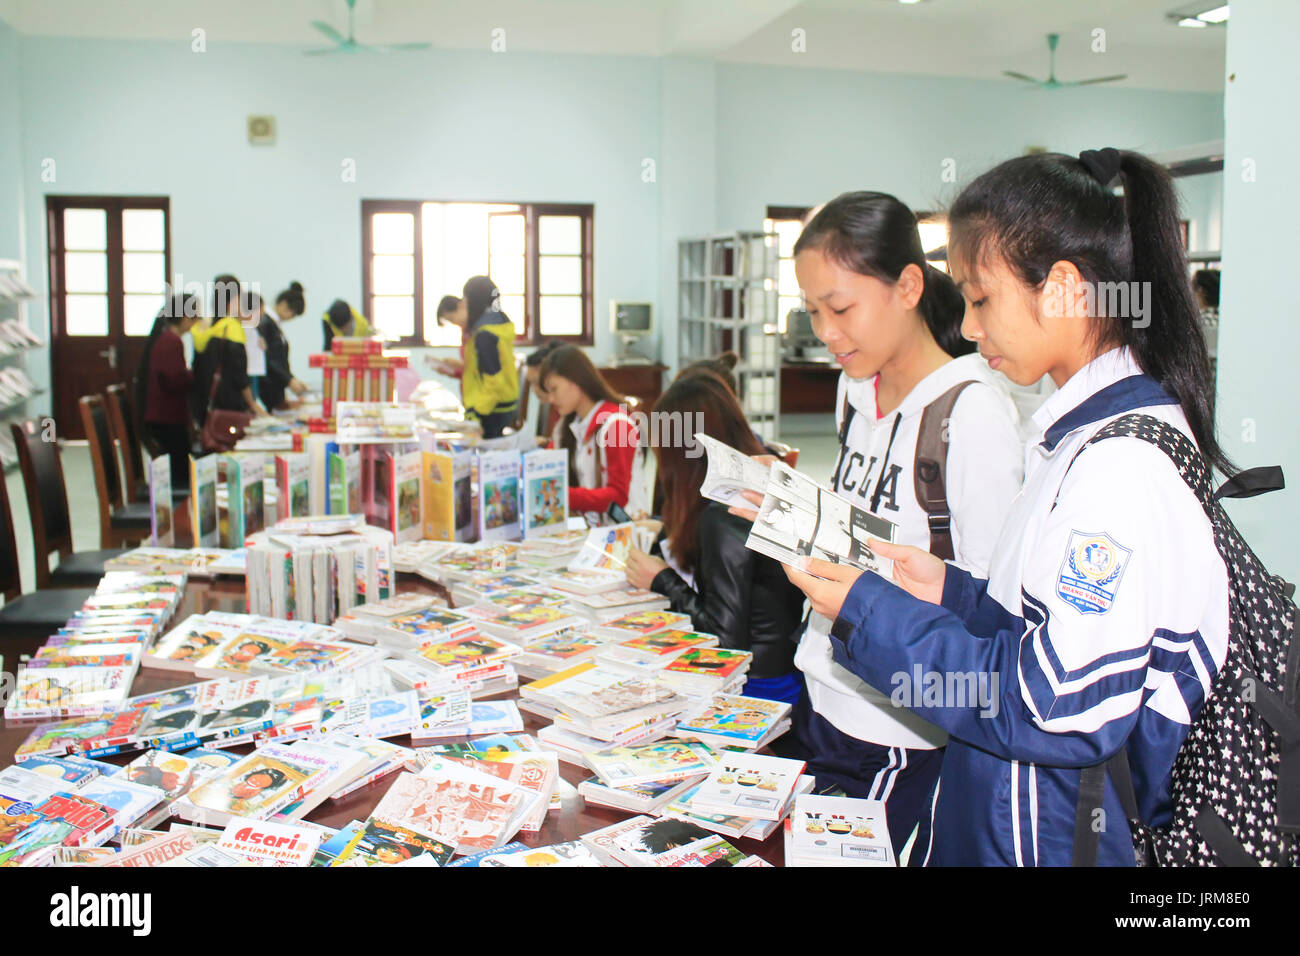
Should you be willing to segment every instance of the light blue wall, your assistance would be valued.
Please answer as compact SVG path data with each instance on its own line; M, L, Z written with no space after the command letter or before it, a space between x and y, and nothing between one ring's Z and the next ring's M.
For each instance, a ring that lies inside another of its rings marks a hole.
M860 72L726 64L718 66L718 223L724 227L751 226L761 219L767 204L812 205L851 189L869 188L893 193L916 209L944 209L964 184L990 166L1033 145L1073 153L1106 145L1155 151L1221 137L1223 124L1221 95L1099 88L1047 91L1028 89L1012 82L875 74ZM955 160L955 183L942 178L947 159Z
M814 203L846 188L887 188L918 207L942 205L970 175L1031 143L1075 150L1108 142L1164 149L1221 135L1221 101L1216 96L1100 90L1037 94L1003 83L720 64L702 60L449 52L409 55L311 58L282 47L210 44L207 53L191 53L188 37L175 43L19 37L26 249L43 251L45 193L150 193L172 197L173 269L190 282L230 271L272 295L296 278L308 288L309 313L287 327L299 372L320 341L317 315L335 297L360 300L360 198L589 201L596 205L595 298L598 360L614 351L607 324L609 298L656 302L664 358L675 360L675 240L682 235L759 225L767 203ZM244 118L253 112L277 116L276 146L248 146ZM939 162L956 158L958 183L941 183ZM28 266L35 283L44 286L44 261L39 253ZM341 162L356 160L357 182L342 182ZM39 179L44 159L55 160L56 182ZM35 377L48 378L46 365L35 355L28 363ZM644 180L645 159L655 159L654 182Z
M22 184L20 132L22 119L19 95L19 35L0 20L0 259L21 259Z
M1295 56L1295 37L1300 34L1300 5L1291 0L1233 0L1227 51L1227 73L1236 77L1225 86L1224 266L1219 343L1219 424L1228 452L1242 466L1282 464L1292 487L1285 491L1226 505L1235 522L1269 569L1294 581L1300 577L1300 491L1300 432L1296 420L1300 391L1296 368L1300 353L1300 303L1294 277L1291 225L1300 220L1300 194L1295 185L1295 158L1300 152L1300 136L1290 104L1300 83L1300 63Z
M654 155L659 136L659 71L653 59L455 53L312 58L284 48L244 45L191 53L187 43L109 42L27 37L22 40L22 86L29 248L44 249L43 203L46 192L163 194L171 196L173 271L202 282L229 271L273 296L293 278L302 281L308 293L308 314L287 326L297 370L306 374L306 354L320 349L319 313L337 296L358 304L361 290L360 207L361 198L584 201L596 204L595 287L597 326L607 328L608 298L657 299L658 193L641 182L641 159ZM275 147L252 147L245 140L245 116L252 113L272 113L278 121ZM57 183L42 185L37 174L43 158L55 159ZM343 160L356 160L356 183L341 181Z

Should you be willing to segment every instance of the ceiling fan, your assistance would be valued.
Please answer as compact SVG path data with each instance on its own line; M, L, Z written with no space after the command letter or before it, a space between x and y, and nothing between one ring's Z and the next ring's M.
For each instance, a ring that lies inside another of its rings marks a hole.
M354 37L354 16L356 0L346 0L348 11L347 37L342 36L331 24L319 20L311 21L312 26L336 45L331 48L305 51L305 55L324 55L336 53L377 52L383 53L431 49L432 43L405 43L382 45L374 45L359 43Z
M1040 88L1049 90L1077 86L1111 82L1126 79L1128 74L1121 74L1097 77L1076 81L1059 81L1055 76L1054 67L1055 55L1059 40L1059 34L1052 33L1047 35L1047 39L1049 50L1049 76L1045 81L1014 71L1002 71L1005 76L1034 84Z

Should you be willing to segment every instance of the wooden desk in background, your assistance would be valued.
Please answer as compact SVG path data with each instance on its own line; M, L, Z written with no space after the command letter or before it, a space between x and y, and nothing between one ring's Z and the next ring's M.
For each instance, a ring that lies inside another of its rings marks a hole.
M578 783L592 775L589 771L561 761L558 788L563 808L548 813L541 829L535 833L519 833L514 839L529 846L536 847L578 839L580 835L620 822L636 814L587 804L575 788ZM246 608L244 581L239 578L218 578L210 581L193 579L187 586L185 596L171 624L191 614L209 611L244 612ZM336 801L328 800L306 816L306 820L337 829L354 820L365 820L396 778L393 773ZM133 695L152 693L196 681L192 674L141 667L132 688ZM46 721L18 724L0 721L0 765L11 765L15 751L35 727ZM783 833L779 830L766 841L728 838L739 850L760 856L777 866L784 865ZM415 575L398 574L399 591L433 593L446 598L448 592ZM139 751L99 759L121 766L138 757ZM525 731L534 734L545 722L525 713ZM252 745L224 748L241 755L251 752ZM401 746L410 746L410 736L388 738ZM517 699L517 691L497 695L502 699ZM470 738L453 738L445 743L462 742ZM166 830L166 822L158 827Z
M780 410L782 414L810 414L833 413L841 369L834 363L782 363L781 371Z
M633 364L598 368L598 371L616 393L636 398L639 404L637 408L648 413L663 391L663 375L668 367L658 364Z

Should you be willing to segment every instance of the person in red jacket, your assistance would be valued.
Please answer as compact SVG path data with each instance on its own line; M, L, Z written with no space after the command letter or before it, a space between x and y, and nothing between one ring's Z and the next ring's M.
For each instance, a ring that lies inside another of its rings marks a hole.
M182 337L195 323L201 307L195 297L175 294L158 314L145 347L136 381L137 400L151 452L170 456L173 489L189 486L189 468L191 417L189 398L193 375L186 361Z
M627 412L626 399L613 391L583 351L578 347L567 345L554 349L543 362L539 376L541 388L560 417L554 432L554 447L568 450L570 467L569 488L569 510L571 514L586 514L589 524L601 523L612 504L624 509L628 501L634 459L639 440L637 431Z

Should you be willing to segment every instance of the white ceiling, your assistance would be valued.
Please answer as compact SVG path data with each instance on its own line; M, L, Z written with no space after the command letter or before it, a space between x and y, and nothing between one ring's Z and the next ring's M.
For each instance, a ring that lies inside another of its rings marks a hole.
M443 49L489 49L494 28L504 28L507 50L620 55L697 55L724 61L997 79L1006 68L1045 78L1047 71L1046 33L1062 34L1056 73L1063 80L1118 73L1129 73L1126 85L1156 89L1220 91L1223 85L1225 29L1179 29L1165 18L1170 11L1195 12L1213 4L1203 0L930 0L906 6L891 0L357 0L356 39L373 43L427 41ZM0 16L24 34L189 41L192 29L203 27L209 44L243 42L322 46L309 21L319 18L345 30L345 0L0 0ZM1105 29L1106 53L1092 52L1092 30ZM806 53L791 50L792 30L804 30Z

